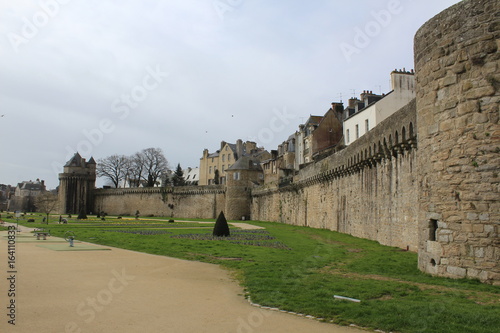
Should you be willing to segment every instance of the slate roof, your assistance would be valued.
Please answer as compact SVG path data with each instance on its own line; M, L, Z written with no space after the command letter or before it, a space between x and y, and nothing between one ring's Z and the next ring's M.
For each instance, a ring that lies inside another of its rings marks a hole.
M34 191L43 191L45 188L45 186L38 182L25 181L17 184L20 189Z
M262 171L262 168L259 162L253 160L248 156L243 156L234 163L228 170L249 170Z
M74 166L82 166L83 160L83 159L79 153L77 152L66 164L65 166L67 167Z
M312 125L318 125L321 121L323 118L323 116L313 116L311 115L305 125L305 126Z

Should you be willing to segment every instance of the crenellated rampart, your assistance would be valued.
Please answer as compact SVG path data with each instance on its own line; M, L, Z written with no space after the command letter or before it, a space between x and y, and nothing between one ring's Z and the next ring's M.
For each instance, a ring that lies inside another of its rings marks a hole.
M415 102L414 100L372 130L341 151L306 166L299 171L291 185L269 189L255 189L252 193L252 219L273 221L333 230L375 240L383 244L416 250L418 245L418 226L416 205L418 200L416 176L416 134L414 130L416 125Z
M95 199L94 212L102 211L112 215L134 215L137 209L141 216L168 216L186 218L216 218L218 213L224 209L225 201L225 188L221 185L213 185L211 186L160 187L146 188L130 188L108 189L95 190Z

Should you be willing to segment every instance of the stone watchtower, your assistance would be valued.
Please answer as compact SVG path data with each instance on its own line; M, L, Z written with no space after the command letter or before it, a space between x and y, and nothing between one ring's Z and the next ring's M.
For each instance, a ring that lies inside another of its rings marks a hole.
M91 212L93 205L93 198L92 193L95 188L96 174L96 163L92 156L88 162L77 153L64 165L64 172L59 174L59 182L60 180L59 190L60 214L79 214L83 212L87 214Z
M442 12L422 26L416 34L414 42L417 95L417 114L420 186L419 245L419 269L435 275L458 278L463 277L476 278L484 282L500 284L500 242L498 236L500 225L499 163L500 131L499 123L500 79L498 74L500 69L499 47L500 29L499 20L500 4L499 0L465 0Z
M225 218L233 220L250 219L251 201L251 191L253 187L263 183L263 171L259 162L253 160L247 156L243 156L226 171L227 178L226 183L226 189Z

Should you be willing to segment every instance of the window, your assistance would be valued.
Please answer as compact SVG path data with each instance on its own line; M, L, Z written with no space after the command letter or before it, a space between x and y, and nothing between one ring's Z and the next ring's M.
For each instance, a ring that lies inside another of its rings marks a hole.
M231 159L231 154L228 154L228 161L232 160Z
M210 165L209 170L209 174L213 173L212 172L212 168Z
M350 139L350 133L348 128L346 131L346 143L349 143Z
M369 121L367 118L365 121L365 131L368 132L369 130Z
M235 180L239 180L240 177L239 172L235 172L233 175L233 179Z
M226 161L225 160L225 155L226 157L225 153L223 156L222 154L222 162Z
M433 219L432 218L429 222L429 241L436 241L437 237L438 221Z
M222 165L222 171L226 170L225 169L225 165Z
M356 125L355 127L356 139L360 138L359 137L359 125Z

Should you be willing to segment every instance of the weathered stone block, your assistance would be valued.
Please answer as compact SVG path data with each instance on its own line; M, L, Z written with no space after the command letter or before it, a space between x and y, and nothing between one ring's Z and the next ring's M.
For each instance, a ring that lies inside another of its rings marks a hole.
M448 273L453 276L462 278L466 276L467 270L463 268L459 267L449 266L446 269L447 273Z
M449 236L447 235L439 235L438 237L438 241L441 243L448 243L449 241Z
M453 233L453 231L448 229L441 229L437 232L441 235L449 235Z
M486 87L481 87L470 90L465 94L465 98L468 100L476 100L482 98L482 97L491 96L495 93L495 88L491 86L484 86Z
M482 247L478 247L480 248L475 248L475 249L474 253L476 257L481 258L483 258L485 255L485 249Z
M489 115L485 113L475 113L473 116L473 123L478 124L486 123L489 122Z
M441 85L444 87L452 85L457 83L457 76L455 75L451 76L448 76L443 79L442 78Z
M439 124L439 131L444 132L449 131L454 129L454 121L453 119L449 119L449 120L444 121Z
M439 242L431 241L427 241L426 244L426 252L436 255L441 256L442 252L442 246Z
M494 233L495 231L495 226L493 225L484 225L484 232L490 233Z
M484 225L480 224L474 224L473 227L473 232L476 233L483 233L484 231Z
M458 106L458 114L461 115L467 114L470 113L478 112L480 108L479 105L478 101L466 101L468 102L460 103Z
M456 74L461 74L465 72L466 72L466 68L464 63L456 63L452 68L452 72Z
M466 216L467 220L474 221L474 220L478 220L479 216L477 213L469 212Z
M483 221L487 221L491 218L488 217L490 216L489 213L483 213L479 215L479 220Z
M479 277L479 275L480 271L476 269L472 268L468 268L467 271L467 277L475 279Z
M481 281L484 281L488 280L488 272L483 270L484 271L480 271L480 274L479 272L478 276Z

